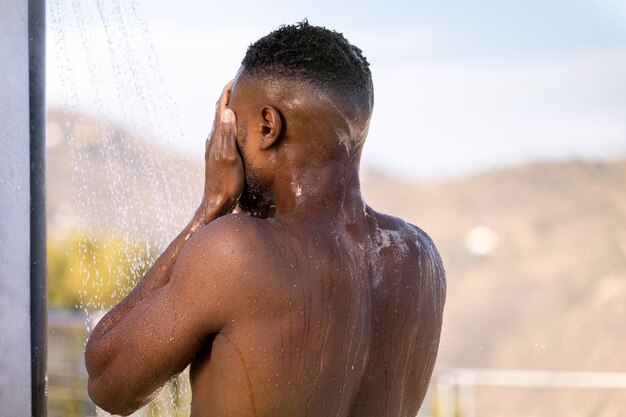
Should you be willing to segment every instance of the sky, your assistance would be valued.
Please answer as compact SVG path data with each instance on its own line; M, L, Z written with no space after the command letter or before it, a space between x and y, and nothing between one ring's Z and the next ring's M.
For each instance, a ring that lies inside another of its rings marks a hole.
M140 50L133 54L134 31L129 30L128 40L113 33L120 29L112 2L85 1L78 9L65 0L51 0L48 51L48 99L51 106L76 101L77 106L120 123L130 123L139 118L152 127L172 122L181 139L168 138L180 152L200 158L212 121L213 106L224 84L234 76L248 45L279 26L308 18L311 23L340 31L364 52L371 65L375 91L375 108L363 156L364 167L418 180L454 177L538 160L613 159L626 157L626 2L617 0L575 1L550 0L504 1L306 1L195 1L131 0L133 16L125 24L139 26ZM61 37L76 39L76 52L80 59L98 62L77 67ZM106 38L101 54L91 42ZM117 103L105 97L117 88ZM87 87L100 90L81 97ZM76 26L66 22L78 19L85 24ZM93 28L94 35L85 35L86 28ZM82 85L71 80L85 77ZM124 60L137 65L126 68ZM137 92L144 100L130 97ZM118 48L129 49L118 55Z

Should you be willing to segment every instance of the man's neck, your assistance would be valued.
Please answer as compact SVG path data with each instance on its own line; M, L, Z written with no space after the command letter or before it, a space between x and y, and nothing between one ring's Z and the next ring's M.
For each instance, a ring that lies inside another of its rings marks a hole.
M276 216L297 211L323 210L327 213L352 213L358 210L362 211L364 206L360 191L360 184L358 174L358 165L353 163L344 165L338 163L327 165L321 168L302 169L284 173L276 179L273 187L276 207Z

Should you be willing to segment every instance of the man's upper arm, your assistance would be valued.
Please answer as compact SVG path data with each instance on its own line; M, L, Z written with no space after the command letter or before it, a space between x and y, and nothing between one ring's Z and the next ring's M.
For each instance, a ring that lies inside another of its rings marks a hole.
M241 292L234 288L242 274L237 239L229 222L217 221L198 231L189 241L181 251L174 266L169 282L136 305L119 323L99 340L96 347L100 362L106 364L102 372L90 381L90 395L94 395L101 403L121 408L109 410L124 414L131 412L150 401L154 393L170 379L185 369L209 335L219 332L229 321L230 314L238 303Z

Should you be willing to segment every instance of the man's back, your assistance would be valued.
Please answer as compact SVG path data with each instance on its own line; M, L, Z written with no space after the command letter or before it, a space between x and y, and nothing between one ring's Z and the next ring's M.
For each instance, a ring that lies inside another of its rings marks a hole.
M335 216L296 213L271 219L261 220L243 216L225 217L223 230L232 232L235 240L246 242L232 243L234 250L244 252L233 259L246 259L241 266L241 290L230 323L209 340L195 358L191 368L193 416L274 416L357 416L362 417L415 416L425 393L437 351L445 291L445 280L440 259L429 238L418 229L396 218L379 214L368 208L366 212Z

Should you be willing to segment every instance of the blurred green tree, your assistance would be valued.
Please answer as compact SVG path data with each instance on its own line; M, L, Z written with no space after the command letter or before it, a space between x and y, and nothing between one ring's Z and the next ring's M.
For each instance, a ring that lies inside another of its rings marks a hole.
M64 238L49 237L47 248L48 274L48 305L53 308L76 308L83 307L91 310L108 309L120 301L146 271L153 260L153 254L149 244L142 240L115 235L91 236L79 232L75 232Z

